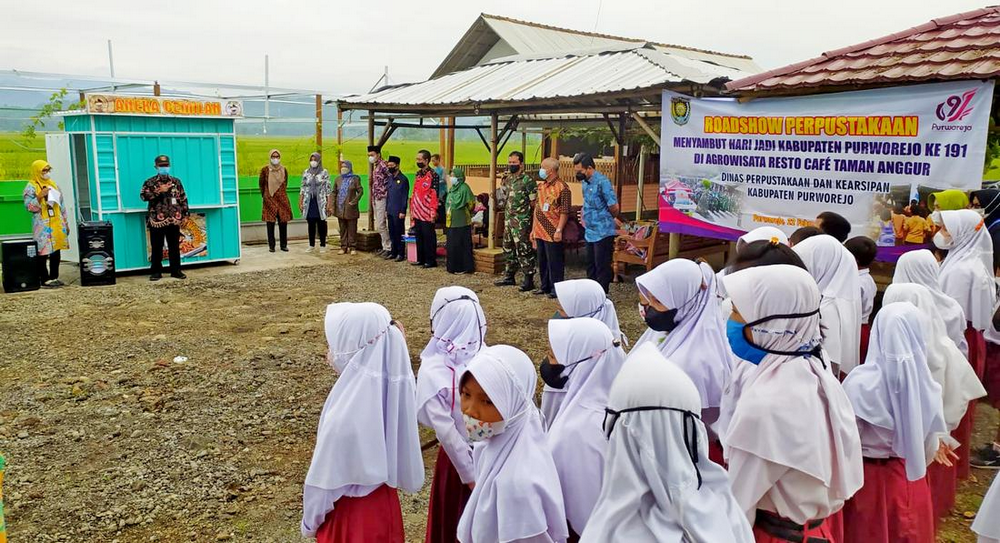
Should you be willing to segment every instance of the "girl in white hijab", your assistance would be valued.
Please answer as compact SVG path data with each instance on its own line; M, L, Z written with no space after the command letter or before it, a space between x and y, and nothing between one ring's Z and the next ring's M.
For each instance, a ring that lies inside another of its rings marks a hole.
M886 304L875 318L867 360L846 378L843 385L857 416L864 459L864 485L844 507L844 541L863 541L867 543L889 543L901 540L934 542L934 518L930 490L925 476L928 464L935 459L950 466L949 454L954 455L941 439L948 436L944 417L941 386L933 379L927 360L929 337L925 336L929 319L908 301Z
M911 283L921 285L927 288L934 300L935 306L933 311L943 319L948 336L956 345L965 357L968 357L968 343L965 336L967 321L964 310L958 302L949 296L941 289L940 278L940 265L929 250L922 249L904 253L897 261L893 278L892 284Z
M823 348L836 376L846 375L858 365L860 360L861 310L860 285L856 260L840 242L828 235L812 236L792 248L801 258L818 285L822 298L820 306L820 321L823 334Z
M840 510L844 502L862 486L863 474L860 439L853 409L843 389L819 355L820 334L819 321L820 294L815 281L806 270L790 265L774 265L749 268L724 277L726 290L733 299L734 312L726 331L735 354L756 367L743 378L726 431L721 437L729 462L729 472L735 498L753 524L757 543L785 541L782 535L792 530L796 536L829 538L833 534L827 518Z
M607 296L600 284L591 279L574 279L556 283L554 287L560 307L558 316L565 318L592 317L602 322L608 327L619 346L623 359L625 351L623 347L628 345L628 339L621 330L615 306ZM542 393L541 408L545 424L550 425L560 408L565 396L565 390L558 389L545 384Z
M552 360L543 363L542 372L552 375L566 392L562 408L550 424L547 437L562 488L569 527L575 535L583 532L600 492L607 442L600 428L610 388L626 357L605 324L593 318L582 317L573 319L552 319L548 326Z
M723 389L729 379L733 364L733 357L725 338L725 330L719 311L715 273L709 265L684 259L673 259L638 277L636 281L641 300L640 309L649 328L636 343L636 347L649 343L657 347L664 356L676 362L694 382L702 398L702 420L709 425L717 419Z
M384 307L373 303L337 303L327 307L325 322L329 362L340 375L329 394L320 417L314 454L305 481L301 530L304 536L315 537L319 543L358 543L375 540L396 543L403 543L405 539L397 488L416 493L423 484L424 471L417 428L414 379L405 338Z
M978 543L1000 543L1000 477L995 477L986 495L983 500L978 513L972 525L972 531L978 535Z
M953 438L946 442L952 450L959 450L959 461L963 450L968 451L970 443L961 443L958 438L969 439L969 435L963 435L956 431L970 407L970 403L986 394L985 389L964 356L946 332L941 310L928 288L914 283L892 283L885 292L883 304L906 302L913 304L922 315L926 316L924 336L927 340L927 361L932 377L942 388L943 412L947 428ZM955 504L957 481L956 467L934 462L928 468L927 476L935 513L939 519L949 513Z
M460 381L462 409L470 439L479 443L474 447L474 460L476 468L476 486L462 516L458 529L458 540L463 543L499 542L562 543L568 539L565 510L559 479L550 451L546 445L539 412L532 399L536 389L536 376L534 364L524 353L514 347L499 345L483 348L469 363Z
M653 345L648 343L633 350L611 389L603 427L609 442L602 489L589 523L580 542L597 543L624 541L632 543L752 543L754 539L749 523L732 494L725 469L708 459L706 427L699 417L701 406L700 393L684 372L660 353Z
M417 395L418 421L423 425L433 429L440 445L431 490L426 543L454 542L458 523L472 490L475 479L471 445L466 434L458 390L458 380L464 371L467 362L483 348L487 327L485 315L476 294L465 287L453 286L439 289L431 303L430 316L432 337L423 351L417 381Z
M736 246L736 254L737 256L751 244L760 241L766 241L772 244L780 244L785 246L789 246L789 241L787 236L784 232L777 228L769 226L763 226L749 231L737 239ZM725 267L716 274L720 300L720 313L723 321L729 320L732 310L732 302L722 291L721 284L722 279L730 268Z

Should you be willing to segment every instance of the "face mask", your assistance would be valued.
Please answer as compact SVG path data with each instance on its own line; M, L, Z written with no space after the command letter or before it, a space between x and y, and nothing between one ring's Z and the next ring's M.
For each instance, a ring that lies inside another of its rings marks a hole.
M569 367L574 366L579 362L566 366L559 364L551 364L547 355L540 364L540 374L544 383L550 387L556 389L563 389L568 381L571 370L564 375L563 372Z
M509 172L512 173L516 173L520 168L520 166L518 165L509 165L508 168Z
M170 167L168 166L162 166L157 168L158 174L164 176L169 175L170 171Z
M985 218L985 209L983 208L972 208L972 211L976 212L981 218Z
M585 173L581 172L577 172L574 177L579 181L585 181L587 178Z
M544 169L540 169L538 174L539 178L543 180L547 179L547 171Z
M271 164L277 166L280 162L280 158L271 158L270 161Z
M676 320L677 308L670 309L664 312L658 310L651 306L644 306L640 305L640 313L649 328L655 331L668 333L675 329L679 324Z
M467 415L463 413L463 416L469 441L474 442L480 442L491 438L504 432L505 426L505 421L491 422L484 422Z
M315 168L319 165L318 161L312 160L314 161L310 161L309 164L311 168Z
M374 164L376 161L376 157L372 156L370 156L369 155L368 160L370 164Z
M341 175L348 175L350 172L351 171L347 168L342 168L340 169Z
M49 180L51 177L51 176L50 172L44 172L41 174L41 178L45 180Z
M953 247L954 243L953 239L949 236L945 236L944 232L940 231L934 235L933 240L934 245L938 248L944 250L948 250Z
M729 318L727 322L727 338L733 352L738 357L758 366L765 356L767 352L749 343L746 339L743 332L746 325Z
M426 163L421 161L417 161L416 164L417 168L422 170L423 169L426 167Z
M388 167L388 171L391 173L396 173L398 170L398 168L396 167Z

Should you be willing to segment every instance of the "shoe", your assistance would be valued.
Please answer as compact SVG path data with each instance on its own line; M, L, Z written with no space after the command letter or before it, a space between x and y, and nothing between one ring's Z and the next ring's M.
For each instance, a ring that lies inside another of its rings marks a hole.
M397 256L390 253L383 255L383 258L386 260L394 260L398 257Z
M997 451L992 444L988 444L974 452L970 459L971 466L982 469L986 469L995 470L1000 469L1000 452Z
M427 269L436 268L437 266L437 264L425 264L424 263L423 268Z
M53 289L57 287L51 283L50 280L45 282L41 283L40 287L44 289Z
M57 279L53 279L46 282L45 281L45 286L47 286L50 288L57 288L65 286L65 285L61 280Z
M411 262L413 263L409 263L413 266L424 266L424 263L420 262Z
M279 249L283 252L289 252L289 250L287 246L283 247L282 247Z
M520 292L528 292L534 290L535 287L533 279L533 275L525 275L524 280L522 284L519 288Z
M356 249L351 249L350 251L350 255L356 255L357 253Z
M540 288L538 288L532 292L532 294L537 295L546 295L550 293Z
M269 252L271 253L275 253L276 251L277 250L273 247L269 247Z
M310 253L311 253L315 251L315 247L314 246L310 246L306 248L305 252Z
M516 284L515 277L512 275L507 275L502 279L495 282L494 285L502 287L505 286L515 286Z
M152 281L159 281L162 277L163 276L159 273L155 273L150 275L149 280Z
M185 279L188 277L182 272L178 272L176 273L172 273L170 276L173 278L181 280Z
M349 253L348 249L344 248L343 247L340 251L341 256L342 255L346 255Z
M403 256L399 256L394 259L396 263L397 262L402 262L406 261L406 258Z
M324 253L328 252L328 248L325 246L320 246L318 250L319 253Z
M557 295L553 292L549 292L548 294L547 292L547 297L550 299L557 299Z

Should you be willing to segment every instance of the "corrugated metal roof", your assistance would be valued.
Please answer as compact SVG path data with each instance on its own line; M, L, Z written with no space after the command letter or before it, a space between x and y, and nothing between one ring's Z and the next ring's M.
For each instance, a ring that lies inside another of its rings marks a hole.
M824 53L820 57L728 83L727 88L732 91L759 91L812 88L849 85L861 85L959 79L990 78L1000 76L1000 7L994 6L934 20L911 29L853 46Z
M507 60L474 67L421 83L390 88L373 93L345 98L340 102L348 104L446 105L481 104L575 97L644 89L658 90L669 84L686 82L705 84L718 79L746 75L746 72L694 60L658 49L648 44L623 49L619 46L610 51L560 55L556 57Z
M482 13L433 74L432 79L449 73L464 70L475 65L494 60L496 47L501 43L505 55L550 55L574 52L587 49L607 49L624 46L639 46L648 43L658 50L699 62L705 62L747 73L757 73L761 69L748 57L692 48L676 45L649 42L643 39L614 36L561 28Z

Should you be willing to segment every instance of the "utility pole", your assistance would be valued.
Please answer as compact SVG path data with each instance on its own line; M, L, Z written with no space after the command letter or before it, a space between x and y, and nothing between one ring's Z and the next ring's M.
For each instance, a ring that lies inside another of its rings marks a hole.
M269 56L265 53L264 66L264 87L265 93L264 110L263 133L265 136L267 133L267 123L269 116Z
M111 79L112 79L111 90L113 93L115 90L115 86L114 82L115 76L112 41L108 38L107 42L110 73Z

